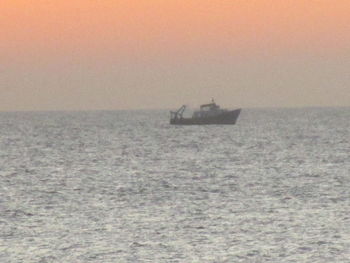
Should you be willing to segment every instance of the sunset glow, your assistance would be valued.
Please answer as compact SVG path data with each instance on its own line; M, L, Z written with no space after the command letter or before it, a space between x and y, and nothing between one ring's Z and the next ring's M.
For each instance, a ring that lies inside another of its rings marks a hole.
M309 56L327 55L331 58L348 56L350 48L350 0L283 0L160 0L106 0L102 1L92 0L2 0L0 4L0 56L7 64L20 63L36 64L42 61L52 63L69 58L78 60L101 61L108 63L129 63L136 61L144 63L160 60L165 63L176 61L217 59L226 59L230 56L234 61L238 57L252 58L264 56L270 57L277 56L281 58L293 54Z
M27 52L80 52L84 53L111 52L118 54L124 52L153 52L157 51L190 52L203 49L236 51L242 49L247 51L266 48L273 49L331 49L347 48L350 41L350 2L346 0L331 1L327 0L312 1L291 0L281 1L267 0L263 1L231 0L194 0L182 1L168 0L88 1L84 0L56 1L38 0L34 1L22 0L6 0L1 2L1 34L2 52L8 53Z

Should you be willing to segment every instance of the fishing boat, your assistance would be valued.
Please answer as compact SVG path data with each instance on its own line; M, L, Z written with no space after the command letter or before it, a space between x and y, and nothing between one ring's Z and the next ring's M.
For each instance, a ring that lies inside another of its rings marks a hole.
M231 125L235 124L240 114L241 109L229 110L225 109L221 109L220 106L215 103L213 99L211 103L201 105L199 110L193 112L192 117L188 118L183 117L183 114L186 108L185 104L176 111L171 111L170 124L175 125L208 125L212 124L221 125Z

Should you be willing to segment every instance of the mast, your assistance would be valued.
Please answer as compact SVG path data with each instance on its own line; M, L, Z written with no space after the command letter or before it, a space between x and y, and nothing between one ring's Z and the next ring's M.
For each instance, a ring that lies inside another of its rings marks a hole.
M176 112L171 111L170 114L171 112L171 119L181 119L183 118L183 114L186 108L186 105L181 106Z

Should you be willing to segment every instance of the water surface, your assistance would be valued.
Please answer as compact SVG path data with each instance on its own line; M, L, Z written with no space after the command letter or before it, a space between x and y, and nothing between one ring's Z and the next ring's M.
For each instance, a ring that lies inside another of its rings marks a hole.
M350 108L311 108L307 109L244 109L235 126L169 126L167 111L132 111L0 113L0 262L245 262L350 262L350 156Z

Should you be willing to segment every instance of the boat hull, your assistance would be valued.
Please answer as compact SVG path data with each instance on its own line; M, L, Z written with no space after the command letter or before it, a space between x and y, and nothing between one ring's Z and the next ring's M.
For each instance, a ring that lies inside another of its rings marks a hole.
M228 111L216 116L197 118L174 118L170 120L170 124L175 125L231 125L235 124L240 114L241 110L242 109L235 109L237 110Z

